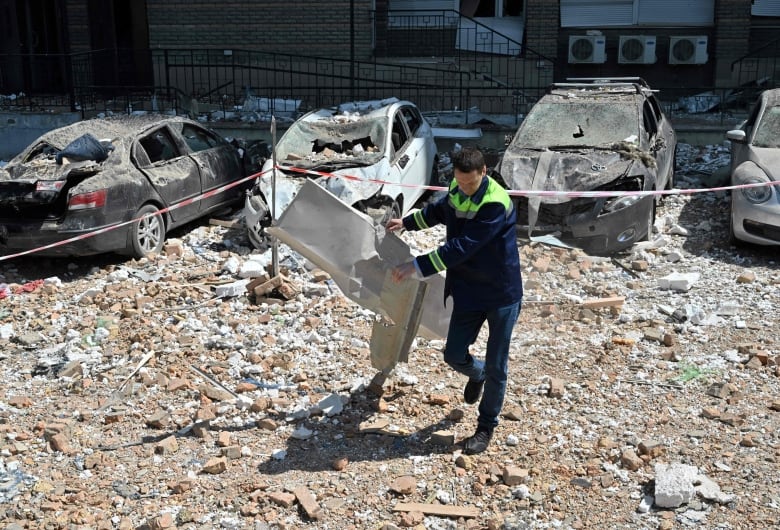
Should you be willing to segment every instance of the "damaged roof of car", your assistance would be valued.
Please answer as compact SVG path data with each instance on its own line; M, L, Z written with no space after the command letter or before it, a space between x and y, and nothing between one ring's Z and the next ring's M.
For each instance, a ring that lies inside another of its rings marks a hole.
M324 162L330 163L341 160L357 165L373 164L385 154L381 148L386 139L388 106L398 101L395 97L391 100L353 102L311 112L294 123L283 136L277 145L277 153L279 162L289 162L294 161L296 165L315 166Z
M98 138L113 139L124 137L134 136L165 121L169 122L182 121L181 117L150 115L128 116L123 115L103 118L95 118L77 122L43 134L39 139L58 149L62 149L87 132ZM36 143L32 143L23 153L35 148Z

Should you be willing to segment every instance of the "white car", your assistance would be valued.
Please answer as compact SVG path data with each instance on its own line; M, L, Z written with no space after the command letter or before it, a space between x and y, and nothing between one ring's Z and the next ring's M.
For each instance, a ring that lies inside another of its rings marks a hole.
M405 215L428 191L425 186L438 184L438 169L437 150L431 127L413 103L391 98L385 100L350 102L335 107L312 111L295 121L275 145L275 156L268 159L263 168L264 172L246 199L244 212L250 240L256 247L263 247L263 229L281 215L292 200L305 179L312 179L347 204L372 217L378 225L391 218ZM275 157L277 169L273 171Z
M746 184L763 183L768 185L733 190L731 194L730 234L731 242L737 244L744 242L762 245L780 245L780 184L770 185L767 183L780 181L780 89L765 90L760 96L749 118L737 129L729 131L725 134L731 142L731 184L736 186Z

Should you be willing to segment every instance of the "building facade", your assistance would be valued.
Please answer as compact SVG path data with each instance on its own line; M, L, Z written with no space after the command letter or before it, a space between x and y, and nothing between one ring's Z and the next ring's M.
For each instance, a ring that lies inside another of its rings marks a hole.
M323 85L325 75L353 79L382 75L386 84L396 79L410 85L433 68L452 72L449 76L437 76L437 84L466 86L469 90L508 88L514 97L524 88L573 77L642 76L655 86L688 88L732 87L769 78L777 81L780 31L780 0L503 0L310 0L281 2L270 0L0 0L0 94L65 91L74 85L89 87L171 86L184 95L208 93L232 83L236 91L277 82L279 77L236 79L245 70L307 71L307 75L288 76L290 86L303 83ZM172 54L178 50L209 50L188 58L186 74ZM379 70L376 63L393 63L396 67ZM373 72L364 66L373 63Z

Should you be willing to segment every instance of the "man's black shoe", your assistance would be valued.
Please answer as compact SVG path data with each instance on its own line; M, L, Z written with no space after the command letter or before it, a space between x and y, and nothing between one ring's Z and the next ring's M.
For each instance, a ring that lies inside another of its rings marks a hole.
M481 453L487 449L492 437L493 431L482 427L478 427L474 435L466 439L463 444L465 454L470 455Z
M472 404L476 403L479 399L483 389L484 385L484 380L478 381L469 380L466 385L464 389L464 395L463 393L464 401L468 404Z

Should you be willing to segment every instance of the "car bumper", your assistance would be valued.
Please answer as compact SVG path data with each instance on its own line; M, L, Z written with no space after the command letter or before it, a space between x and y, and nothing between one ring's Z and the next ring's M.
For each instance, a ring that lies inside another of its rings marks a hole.
M630 206L614 212L598 214L595 210L566 217L558 226L544 227L539 231L534 230L534 234L546 232L560 232L559 239L563 242L579 248L592 255L606 255L625 250L644 238L647 234L648 225L647 221L652 212L654 201L653 197L649 196Z
M63 230L60 224L55 222L7 222L0 220L0 255L8 255L30 250L34 250L36 255L54 257L77 256L84 256L116 251L125 249L127 245L129 225L123 226L100 233L94 234L101 228L91 228L79 230ZM80 238L67 244L62 242L72 238Z
M740 192L736 191L732 195L732 201L731 212L733 233L736 238L749 243L761 245L780 245L780 200L775 192L767 203L755 204L748 202Z

